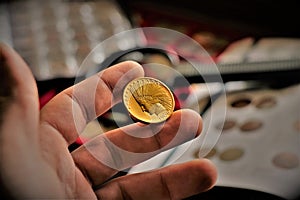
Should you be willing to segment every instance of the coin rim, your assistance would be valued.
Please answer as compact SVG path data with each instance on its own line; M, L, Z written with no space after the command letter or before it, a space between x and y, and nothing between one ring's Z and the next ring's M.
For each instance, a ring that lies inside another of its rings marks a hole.
M132 80L124 87L123 92L123 103L130 115L137 119L138 120L142 122L149 123L160 123L166 121L172 114L174 110L175 106L175 99L173 93L167 85L158 79L151 77L140 77ZM162 86L168 90L171 96L172 100L172 110L169 116L165 119L161 121L150 121L142 119L132 114L132 113L125 102L125 92L129 86L131 84L135 81L139 80L142 79L150 79L160 83Z

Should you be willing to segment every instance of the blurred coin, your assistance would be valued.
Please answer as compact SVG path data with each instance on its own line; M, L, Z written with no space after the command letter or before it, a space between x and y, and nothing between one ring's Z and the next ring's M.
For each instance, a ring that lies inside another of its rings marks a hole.
M224 131L228 130L232 128L236 125L236 121L232 119L227 119L223 122L219 122L221 123L217 124L216 128L220 130Z
M275 98L270 96L266 96L268 97L264 97L260 99L257 101L255 106L260 109L269 108L271 108L275 106L276 104L277 103Z
M143 77L141 78L137 78L132 81L125 87L123 95L123 101L126 108L130 114L132 118L136 119L136 120L148 123L157 123L162 122L169 118L173 112L175 106L175 102L174 97L170 89L162 82L156 79L148 77Z
M233 148L229 148L223 151L220 155L220 159L224 161L232 161L237 160L243 156L244 152L244 150L238 147L231 147Z
M263 124L260 120L256 119L252 119L245 122L245 123L240 126L240 130L244 132L247 132L256 130L262 127L263 125Z
M273 157L273 164L278 167L281 168L288 169L297 168L299 165L299 160L296 154L288 152L281 152Z

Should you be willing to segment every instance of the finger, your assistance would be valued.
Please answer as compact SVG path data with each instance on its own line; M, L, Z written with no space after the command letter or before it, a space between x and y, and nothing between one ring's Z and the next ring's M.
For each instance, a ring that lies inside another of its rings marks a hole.
M0 183L11 195L14 199L18 198L29 199L29 198L46 196L50 197L62 194L61 183L53 173L53 168L48 165L43 158L39 143L38 127L39 119L39 108L37 88L35 81L30 69L21 57L9 46L4 44L0 44L0 74L1 78L0 97L0 114L4 115L0 122L0 166L1 170ZM39 188L32 191L31 188ZM3 191L1 187L1 192Z
M148 159L161 152L183 143L192 139L199 135L202 129L202 121L199 114L191 110L177 110L165 124L152 124L150 125L132 124L122 128L116 129L96 137L71 153L76 164L91 183L94 186L101 184L119 171L126 169ZM140 136L146 135L150 137L135 137L139 135Z
M16 51L9 46L4 43L0 43L0 53L1 67L1 71L4 73L1 73L1 78L2 86L9 83L17 92L13 93L19 98L15 98L15 100L19 100L22 101L27 98L31 100L31 99L36 98L36 102L38 99L38 97L36 85L34 78L28 66Z
M10 110L9 114L5 112L5 122L12 128L16 130L22 130L22 132L27 132L24 139L29 141L33 139L35 134L31 131L25 131L28 130L33 130L37 127L38 119L38 96L36 84L33 76L29 68L22 58L18 54L17 52L7 45L1 42L0 47L1 88L0 91L0 114L3 115L4 111ZM14 137L13 135L19 133L18 131L14 131L10 130L8 133L10 138ZM22 137L24 136L19 135L15 137ZM19 124L19 126L15 126L15 124Z
M116 103L121 99L122 89L127 83L133 79L143 75L143 68L138 64L127 60L126 62L120 63L105 70L65 90L52 99L41 111L41 122L47 126L50 125L59 131L64 137L69 144L73 143L76 139L81 131L85 128L86 124L100 115L107 111Z
M99 199L125 199L137 200L141 199L145 200L150 199L183 199L208 190L215 184L217 175L216 167L209 161L204 159L202 160L195 160L185 163L168 166L164 168L152 171L141 173L128 175L114 179L106 184L96 191L96 194Z

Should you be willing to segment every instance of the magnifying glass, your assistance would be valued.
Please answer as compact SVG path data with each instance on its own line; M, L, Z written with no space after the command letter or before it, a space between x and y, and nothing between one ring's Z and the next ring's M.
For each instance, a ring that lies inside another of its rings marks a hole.
M140 63L145 71L145 75L151 77L155 78L165 83L174 93L179 100L185 100L188 96L197 101L198 96L191 88L192 83L188 81L181 69L178 69L178 65L183 61L188 64L186 68L192 69L197 76L202 77L202 82L212 101L215 99L215 91L208 83L215 82L224 83L216 65L209 54L195 41L189 37L179 32L169 29L154 27L148 27L146 28L139 28L130 30L114 35L96 46L83 62L80 68L79 75L76 81L78 82L113 65L126 60L134 60ZM203 132L197 140L197 145L199 149L203 149L203 155L209 152L216 143L222 131L210 135L209 132L213 118L217 117L219 121L225 121L225 115L226 101L223 108L217 110L211 109L207 115ZM112 107L113 108L97 119L106 126L112 126L116 128L124 126L132 122L125 107L122 102ZM174 161L183 154L189 146L187 145L172 155L168 162ZM202 76L203 69L208 68L214 75L212 80L210 76ZM203 60L197 60L187 55L197 54ZM181 101L181 108L191 108L182 101ZM159 63L152 57L155 55L159 56L161 63ZM225 92L223 87L220 87L219 94L224 94ZM199 107L192 108L200 114Z

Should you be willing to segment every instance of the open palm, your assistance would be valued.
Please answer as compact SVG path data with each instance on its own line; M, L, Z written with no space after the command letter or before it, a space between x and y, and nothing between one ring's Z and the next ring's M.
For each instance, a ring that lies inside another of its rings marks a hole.
M121 100L122 89L130 80L144 75L142 67L133 62L124 62L111 67L65 90L56 96L39 111L38 95L35 81L27 65L15 51L6 45L1 44L1 88L1 107L0 160L1 172L0 183L7 196L23 199L144 199L181 199L208 190L216 180L216 169L208 160L196 160L143 173L127 175L110 180L111 177L119 171L135 165L158 153L192 139L200 134L202 127L202 121L198 114L190 110L181 110L174 112L167 122L160 124L148 124L134 123L130 125L104 133L94 138L74 151L70 153L67 147L76 140L87 123L109 110L113 105ZM118 148L137 156L126 157L124 153L117 152ZM134 137L138 135L145 135L150 137Z

